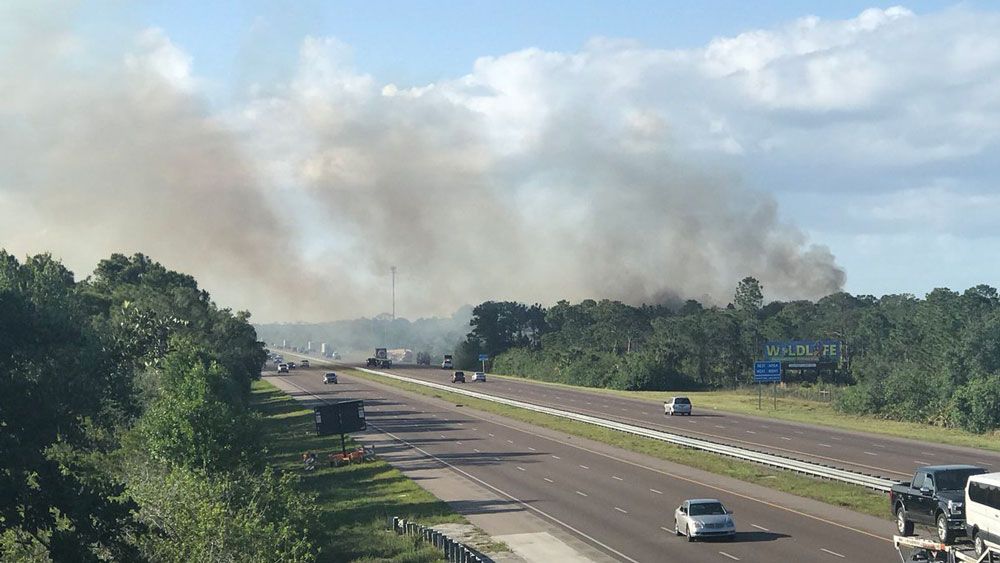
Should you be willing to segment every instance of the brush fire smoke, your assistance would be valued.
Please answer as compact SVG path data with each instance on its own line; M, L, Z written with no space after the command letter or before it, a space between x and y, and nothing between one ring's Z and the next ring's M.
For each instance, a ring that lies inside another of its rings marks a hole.
M0 202L7 218L0 228L1 246L20 254L50 251L79 271L114 252L144 252L169 267L192 273L220 304L253 311L257 320L316 320L374 314L389 309L389 266L398 266L397 301L401 315L448 314L462 304L497 298L548 303L592 297L651 303L673 295L727 303L738 280L748 274L760 277L769 298L815 298L840 289L845 277L826 248L808 245L802 232L780 220L772 197L742 189L730 173L709 172L711 165L683 155L684 136L666 116L677 77L662 76L655 60L628 64L630 47L597 41L575 55L529 50L477 61L470 75L416 89L383 85L351 68L346 48L332 39L305 39L294 78L222 108L204 101L186 55L161 32L147 29L125 51L108 55L53 23L42 26L23 20L3 28L0 83Z

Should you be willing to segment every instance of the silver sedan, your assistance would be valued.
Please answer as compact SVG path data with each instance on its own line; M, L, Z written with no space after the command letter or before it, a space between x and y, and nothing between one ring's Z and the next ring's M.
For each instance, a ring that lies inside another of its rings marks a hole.
M683 502L675 511L675 534L679 536L684 535L689 542L699 538L719 537L731 540L735 537L735 523L732 517L733 513L727 510L718 499L690 499Z

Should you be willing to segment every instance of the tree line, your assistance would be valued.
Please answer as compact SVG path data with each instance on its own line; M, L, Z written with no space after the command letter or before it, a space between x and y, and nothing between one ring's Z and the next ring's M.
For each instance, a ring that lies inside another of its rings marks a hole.
M45 254L29 257L22 262L0 250L0 460L0 561L312 561L316 552L306 531L311 502L296 491L294 477L277 473L262 465L261 426L249 403L252 381L258 379L266 354L245 313L218 308L191 276L169 270L140 253L130 257L118 254L100 262L92 275L79 282L62 263Z
M876 297L839 292L820 299L764 303L761 283L750 276L739 282L731 303L724 307L704 305L693 299L677 304L632 306L609 300L560 301L550 308L513 302L486 302L474 307L468 335L456 348L456 364L469 370L478 365L478 354L489 354L494 372L578 385L634 390L677 390L731 388L751 382L753 361L762 359L762 343L773 340L828 339L843 341L845 353L840 363L826 369L789 371L784 379L792 384L844 386L835 404L843 412L958 427L979 433L1000 428L1000 296L995 288L981 284L960 293L946 288L935 289L921 299L907 293Z

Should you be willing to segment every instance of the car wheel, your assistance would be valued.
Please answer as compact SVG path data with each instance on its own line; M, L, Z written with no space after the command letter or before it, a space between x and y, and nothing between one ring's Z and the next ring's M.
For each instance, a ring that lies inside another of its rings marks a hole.
M973 540L975 552L977 558L982 557L986 550L986 547L983 539L981 535L976 531L974 533Z
M913 522L907 520L903 505L899 505L896 510L896 518L897 530L901 536L909 536L913 535L914 526Z
M686 531L687 541L689 542L693 542L694 538L691 533L690 526L687 526Z
M954 538L953 531L949 530L947 517L943 512L938 514L936 521L937 535L939 540L943 543L950 544Z

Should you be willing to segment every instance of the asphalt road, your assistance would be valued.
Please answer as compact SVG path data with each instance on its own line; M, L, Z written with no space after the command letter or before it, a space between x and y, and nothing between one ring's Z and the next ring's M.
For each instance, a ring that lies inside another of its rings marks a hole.
M476 391L624 422L646 427L758 450L897 480L908 480L918 466L955 463L979 465L1000 472L1000 452L933 444L918 441L730 413L702 410L695 404L692 416L665 417L661 402L643 399L632 399L527 381L492 377L485 383L466 383L468 387ZM391 373L439 383L449 383L452 371L433 368L393 367Z
M815 561L889 562L898 558L887 539L893 530L891 523L712 474L557 433L397 389L342 375L339 385L323 385L320 369L299 370L279 379L304 392L292 394L305 401L364 399L370 427L389 434L424 455L428 464L443 464L466 478L496 490L518 507L549 520L615 560L689 562L722 561L757 561L762 562ZM719 497L735 514L739 536L732 542L687 542L673 533L673 511L684 498ZM426 372L422 375L440 377L443 372Z

